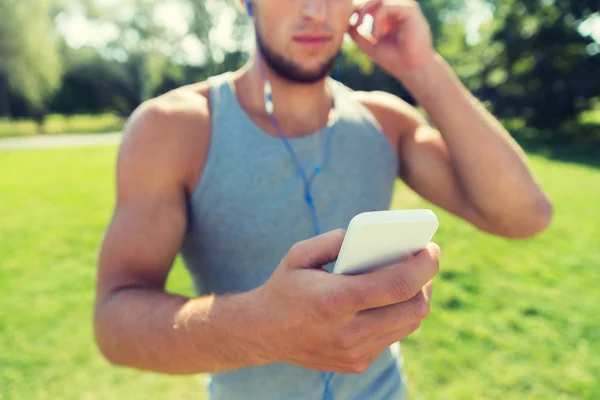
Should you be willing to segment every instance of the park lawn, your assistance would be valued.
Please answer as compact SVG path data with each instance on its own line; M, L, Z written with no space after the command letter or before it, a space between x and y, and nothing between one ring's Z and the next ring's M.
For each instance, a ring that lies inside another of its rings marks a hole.
M532 167L555 203L555 219L549 231L534 239L516 242L485 235L434 207L442 223L435 239L442 249L441 271L435 285L432 312L416 333L404 341L405 364L413 399L597 399L600 393L600 321L598 307L600 280L600 174L598 169L532 157ZM100 357L94 345L91 325L96 253L113 204L113 173L115 146L95 148L27 151L0 153L0 353L0 399L205 399L202 377L169 377L112 367ZM168 281L169 291L191 295L191 286L179 260ZM432 207L399 184L393 204L394 208Z
M39 132L37 124L32 119L14 120L9 120L6 118L0 118L0 138L7 137L20 137L33 136L41 134L48 135L76 133L92 133L115 132L121 130L125 121L124 119L114 114L106 113L107 114L65 116L57 114L48 115L45 120L43 133Z

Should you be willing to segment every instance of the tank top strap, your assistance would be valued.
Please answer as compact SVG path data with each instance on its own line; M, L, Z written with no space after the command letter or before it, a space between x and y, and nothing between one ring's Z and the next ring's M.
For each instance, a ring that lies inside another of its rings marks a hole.
M336 102L336 107L341 114L348 116L353 116L360 119L362 123L367 125L383 134L383 131L381 126L373 114L361 103L351 97L353 90L341 82L330 78L330 84L334 93L334 97Z

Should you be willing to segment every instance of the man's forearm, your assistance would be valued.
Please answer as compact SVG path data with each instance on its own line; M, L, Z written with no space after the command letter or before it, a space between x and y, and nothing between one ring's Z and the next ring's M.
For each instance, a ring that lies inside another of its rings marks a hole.
M473 206L486 217L508 222L522 210L529 213L533 210L545 213L545 209L549 204L533 178L526 164L524 153L504 128L462 84L442 57L438 56L425 67L414 71L402 71L396 76L407 88L424 109L441 134L448 148L457 178Z
M109 361L117 365L170 374L191 374L222 371L264 363L264 351L257 338L258 334L254 335L256 323L248 303L248 293L221 297L210 296L196 299L189 299L150 289L138 288L126 288L113 293L97 306L95 319L96 339L102 352Z

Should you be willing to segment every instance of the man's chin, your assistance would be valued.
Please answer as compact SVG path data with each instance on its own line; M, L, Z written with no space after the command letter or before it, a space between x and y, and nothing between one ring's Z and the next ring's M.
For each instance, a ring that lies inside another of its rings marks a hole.
M291 83L304 84L313 84L321 81L329 75L333 68L335 63L335 58L328 60L324 63L314 61L309 63L307 59L298 63L291 60L286 60L282 57L269 51L265 52L263 48L260 55L273 72L274 72L282 79L286 80Z
M275 71L283 78L294 83L299 83L310 84L319 82L329 76L333 68L333 62L329 62L326 64L319 64L321 65L307 67L293 63L289 63L283 70L280 65L279 71Z
M286 76L284 78L291 82L301 84L313 84L321 81L326 78L329 74L329 70L325 71L300 71L289 74Z

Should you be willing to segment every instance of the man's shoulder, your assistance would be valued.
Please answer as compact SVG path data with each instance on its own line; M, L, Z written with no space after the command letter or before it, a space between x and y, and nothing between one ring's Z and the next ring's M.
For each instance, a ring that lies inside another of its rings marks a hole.
M210 123L209 86L205 81L191 85L183 86L146 101L136 108L128 119L123 132L123 138L120 149L120 159L127 159L136 164L142 164L149 160L155 165L161 165L178 174L186 182L193 181L198 170L204 164L196 165L198 162L203 163L209 146L210 138Z
M192 120L196 122L209 118L209 86L205 81L197 84L182 86L172 90L154 98L148 100L139 105L133 112L128 120L127 127L145 122L151 125L166 125L174 127L183 128Z
M146 101L141 104L135 109L126 122L124 130L124 140L134 139L141 140L149 140L154 142L171 141L175 139L179 142L209 135L210 120L209 87L205 81L197 84L183 86Z
M375 115L377 119L384 118L407 118L405 119L423 118L416 108L401 98L391 93L383 91L352 91L351 94L352 98L359 102Z
M358 102L369 111L380 125L388 138L394 142L406 132L425 122L424 118L416 108L401 98L393 94L383 91L352 91L350 95L352 99Z

